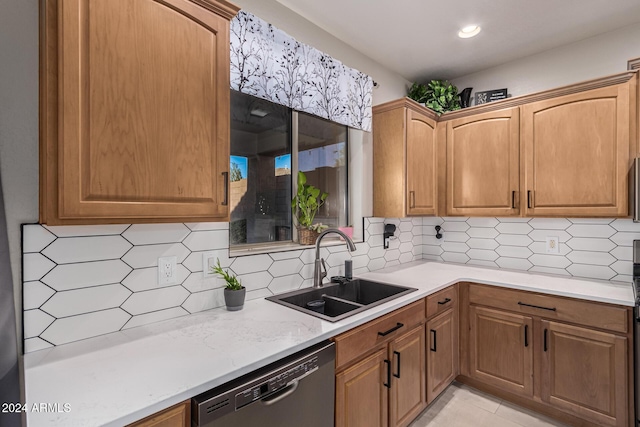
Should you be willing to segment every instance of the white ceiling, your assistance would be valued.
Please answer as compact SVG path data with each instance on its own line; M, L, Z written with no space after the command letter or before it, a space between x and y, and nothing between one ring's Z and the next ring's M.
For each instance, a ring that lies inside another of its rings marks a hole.
M411 81L422 81L433 78L451 79L606 32L640 21L640 0L378 0L276 0L376 61ZM481 25L482 33L470 39L459 39L457 33L460 28L472 24Z

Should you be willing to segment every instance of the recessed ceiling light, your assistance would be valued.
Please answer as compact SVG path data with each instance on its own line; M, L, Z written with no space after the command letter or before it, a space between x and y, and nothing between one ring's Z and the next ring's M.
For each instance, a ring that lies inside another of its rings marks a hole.
M461 38L470 38L476 36L481 30L480 26L475 25L471 25L463 28L458 32L458 36Z
M258 118L263 118L269 114L269 112L261 109L260 108L256 108L250 111L251 116L260 117Z

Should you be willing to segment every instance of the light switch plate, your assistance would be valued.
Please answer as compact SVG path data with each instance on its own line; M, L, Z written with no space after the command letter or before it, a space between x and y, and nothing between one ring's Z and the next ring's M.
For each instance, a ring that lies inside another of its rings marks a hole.
M547 236L546 239L546 253L553 254L559 254L559 241L558 237L551 236Z
M202 254L203 277L206 278L213 277L217 274L211 272L211 268L216 265L217 261L216 252L212 251L209 251Z

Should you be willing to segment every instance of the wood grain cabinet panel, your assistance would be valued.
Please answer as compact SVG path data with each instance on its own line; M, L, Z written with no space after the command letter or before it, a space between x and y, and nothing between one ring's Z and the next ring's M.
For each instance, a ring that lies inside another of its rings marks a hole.
M629 168L631 101L636 96L630 93L632 84L621 84L553 98L522 105L521 132L524 147L523 168L523 200L525 216L574 216L605 217L628 216L627 176Z
M446 215L507 216L519 215L520 186L519 107L509 109L486 113L453 120L447 122L446 150L447 166L447 196Z
M191 401L189 400L162 411L161 411L146 418L129 425L126 427L189 427L191 424L190 413L191 405Z
M385 347L359 362L336 375L336 427L388 427L388 388L384 385L387 379L388 365L386 345Z
M436 121L411 109L407 109L406 121L407 125L406 147L407 157L406 161L407 199L407 215L436 215L437 202L437 168Z
M533 349L531 337L532 329L532 318L525 316L488 309L483 307L470 306L470 317L469 354L470 376L486 383L517 394L533 397Z
M603 426L628 426L627 395L628 386L627 381L627 339L610 333L595 331L580 327L542 320L543 335L542 364L542 383L541 392L543 401Z
M408 98L373 107L373 215L380 217L397 217L435 215L437 211L438 199L438 150L436 134L436 115Z
M407 426L426 407L425 378L425 349L424 326L421 325L390 343L389 348L389 359L391 363L392 375L391 380L389 413L390 417L390 426L399 427Z
M51 224L208 220L226 220L228 216L227 195L229 152L229 19L235 13L232 6L223 1L159 0L48 0L44 2L45 19L41 103L45 117L41 137L41 152L44 164L41 179L41 222Z
M426 329L427 339L427 402L430 403L453 381L457 374L458 349L456 317L454 310L450 309L427 322Z

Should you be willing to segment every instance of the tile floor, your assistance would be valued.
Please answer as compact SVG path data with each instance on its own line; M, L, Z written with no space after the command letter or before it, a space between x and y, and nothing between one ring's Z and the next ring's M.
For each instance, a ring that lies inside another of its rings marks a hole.
M534 427L566 427L566 425L559 422L481 392L456 382L449 386L409 427Z

